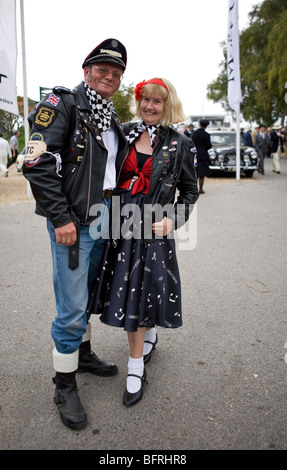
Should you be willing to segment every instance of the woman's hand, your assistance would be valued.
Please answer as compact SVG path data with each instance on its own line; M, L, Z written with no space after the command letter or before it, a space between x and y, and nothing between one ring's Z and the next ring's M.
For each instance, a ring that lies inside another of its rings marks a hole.
M165 236L169 233L170 233L173 228L173 220L166 217L165 216L161 222L157 222L152 224L152 229L156 236L161 237Z

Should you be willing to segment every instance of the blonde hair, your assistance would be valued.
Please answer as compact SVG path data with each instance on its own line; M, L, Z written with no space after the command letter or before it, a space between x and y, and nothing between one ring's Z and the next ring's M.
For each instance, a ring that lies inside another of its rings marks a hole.
M173 85L166 79L155 77L156 78L163 81L167 88L167 90L162 86L158 84L150 83L152 84L145 84L142 88L142 95L139 101L135 101L132 111L135 114L136 118L141 118L140 109L141 103L143 96L150 97L158 95L165 101L163 116L160 124L164 127L184 121L186 117L183 111L182 104Z

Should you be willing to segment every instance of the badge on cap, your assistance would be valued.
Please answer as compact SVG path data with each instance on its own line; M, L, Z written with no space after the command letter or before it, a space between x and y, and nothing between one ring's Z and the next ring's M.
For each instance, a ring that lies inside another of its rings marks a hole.
M93 51L87 56L82 65L83 68L92 64L93 63L102 61L111 62L115 63L119 65L124 69L126 68L127 59L127 55L125 47L121 42L113 38L111 38L104 41L93 49Z

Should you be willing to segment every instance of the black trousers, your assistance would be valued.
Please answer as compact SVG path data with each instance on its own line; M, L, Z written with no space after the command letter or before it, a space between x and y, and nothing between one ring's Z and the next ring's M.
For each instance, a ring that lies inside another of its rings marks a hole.
M18 154L18 151L14 152L16 153L15 157L10 158L8 159L7 168L9 168L9 166L10 166L14 163L16 162Z

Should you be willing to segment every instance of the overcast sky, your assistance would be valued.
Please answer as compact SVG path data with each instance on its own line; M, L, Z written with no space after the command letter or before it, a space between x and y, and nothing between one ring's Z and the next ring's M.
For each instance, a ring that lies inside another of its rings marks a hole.
M228 0L183 0L179 1L155 0L136 1L132 0L111 0L107 1L89 0L24 0L25 37L26 51L27 85L28 98L39 100L39 87L51 87L60 85L72 88L83 79L82 62L95 46L109 37L114 37L121 41L127 49L128 61L127 68L122 83L127 85L157 76L169 79L174 85L183 103L185 114L209 114L222 112L222 108L206 99L207 85L217 78L220 70L219 65L223 58L223 51L220 43L227 38ZM17 70L17 94L23 95L22 56L21 30L19 4L17 0L18 65ZM254 0L239 0L239 31L249 26L248 14L253 6L263 2Z

